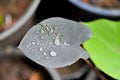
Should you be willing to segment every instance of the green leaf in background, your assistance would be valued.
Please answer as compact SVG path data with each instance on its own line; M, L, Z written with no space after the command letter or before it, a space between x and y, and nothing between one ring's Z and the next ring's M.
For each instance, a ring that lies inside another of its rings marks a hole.
M0 16L0 26L3 24L4 20L3 21L3 16Z
M116 79L119 79L120 80L120 21L112 21L104 19L98 19L100 20L90 21L92 22L88 22L82 23L88 26L92 31L93 33L93 37L89 40L86 42L85 42L84 46L88 51L90 53L90 57L97 67L112 77Z

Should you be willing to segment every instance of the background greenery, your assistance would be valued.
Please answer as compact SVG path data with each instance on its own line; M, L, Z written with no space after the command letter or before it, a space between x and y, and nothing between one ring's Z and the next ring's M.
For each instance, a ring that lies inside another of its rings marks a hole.
M90 54L90 57L97 67L112 77L116 79L119 79L120 80L120 21L112 21L104 19L98 19L100 20L95 20L90 22L86 22L82 23L89 27L92 31L93 33L93 37L91 39L84 43L84 47L87 49Z

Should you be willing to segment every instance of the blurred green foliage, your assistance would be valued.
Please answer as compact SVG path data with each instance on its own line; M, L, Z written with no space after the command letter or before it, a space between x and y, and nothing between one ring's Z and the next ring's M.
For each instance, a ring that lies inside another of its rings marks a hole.
M103 19L97 19L99 20L95 20L90 22L84 22L82 23L89 27L92 31L93 33L93 37L91 39L84 43L84 47L86 48L90 55L90 57L97 67L104 72L112 77L116 79L119 79L120 80L120 21L114 21Z
M4 21L3 16L0 15L0 27L2 25Z

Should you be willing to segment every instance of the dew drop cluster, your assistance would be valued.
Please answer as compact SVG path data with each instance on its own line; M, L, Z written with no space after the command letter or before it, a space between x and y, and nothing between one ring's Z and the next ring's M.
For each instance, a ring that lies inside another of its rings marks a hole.
M30 50L32 48L33 53L34 52L35 54L35 51L38 50L38 49L35 49L38 47L39 47L39 49L39 52L43 55L45 55L43 56L47 59L49 59L49 56L54 57L56 57L58 55L57 50L53 50L54 47L58 47L58 46L62 48L66 47L64 46L69 46L69 43L65 41L64 40L64 36L59 33L59 29L57 25L54 25L52 26L48 24L38 24L42 27L38 30L37 34L39 35L40 41L45 41L45 43L36 42L38 43L32 42L27 45L27 49L28 47ZM50 49L50 51L46 52L43 47L46 45L51 47L49 47ZM32 45L34 47L33 49L32 47L30 48L30 46ZM49 36L50 39L48 39ZM34 46L36 45L37 47Z

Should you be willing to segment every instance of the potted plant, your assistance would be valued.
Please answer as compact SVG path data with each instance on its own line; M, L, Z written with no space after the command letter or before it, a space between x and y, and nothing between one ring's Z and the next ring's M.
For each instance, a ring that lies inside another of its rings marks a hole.
M34 24L34 13L41 0L30 0L22 1L24 0L19 1L15 0L10 0L8 3L8 0L1 0L0 3L0 46L3 47L4 47L11 44L16 44L25 33L31 26L32 25Z

